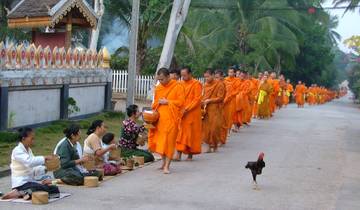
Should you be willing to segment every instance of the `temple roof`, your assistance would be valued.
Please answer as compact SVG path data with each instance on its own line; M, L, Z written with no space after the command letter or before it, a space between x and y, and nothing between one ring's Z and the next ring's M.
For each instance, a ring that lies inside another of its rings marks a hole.
M95 27L98 19L98 15L94 11L92 7L84 0L22 0L8 13L8 19L9 27L17 28L26 27L42 27L46 26L53 27L57 24L71 11L75 9L77 12L81 14L84 19L89 23L91 27Z

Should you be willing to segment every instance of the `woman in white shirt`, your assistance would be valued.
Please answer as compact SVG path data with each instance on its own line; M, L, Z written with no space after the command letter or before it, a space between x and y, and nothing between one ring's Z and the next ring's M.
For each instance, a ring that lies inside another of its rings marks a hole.
M45 191L49 193L49 198L55 198L60 196L60 193L58 187L53 185L51 180L44 180L39 183L34 178L45 174L46 172L45 161L51 159L51 156L34 156L31 149L34 143L34 139L35 135L34 131L30 128L24 128L19 130L19 142L17 146L13 149L11 157L11 173L12 191L4 196L3 199L10 199L22 197L25 199L31 199L32 192L41 191Z

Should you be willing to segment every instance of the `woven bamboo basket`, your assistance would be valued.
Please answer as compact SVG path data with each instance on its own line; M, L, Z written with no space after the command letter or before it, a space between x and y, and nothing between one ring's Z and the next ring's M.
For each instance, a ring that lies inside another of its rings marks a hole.
M142 166L144 165L144 157L142 156L134 156L133 160L134 158L134 163L139 165Z
M134 162L135 164L134 159L127 159L126 163L126 167L130 168L128 169L133 169L134 167Z
M54 156L53 154L51 159L46 161L45 164L47 170L50 171L55 171L59 169L60 169L60 160L59 156L55 155Z
M97 187L99 186L99 182L98 177L94 176L87 176L85 177L84 178L84 186L87 187Z
M38 205L44 204L48 204L48 192L42 191L36 191L38 192L33 192L32 195L32 204L40 204Z
M88 156L91 158L89 158L90 160L84 163L83 164L84 167L88 170L94 170L95 168L95 160L94 156Z
M109 158L110 160L114 160L119 161L121 157L121 149L116 149L114 150L110 150L109 153Z

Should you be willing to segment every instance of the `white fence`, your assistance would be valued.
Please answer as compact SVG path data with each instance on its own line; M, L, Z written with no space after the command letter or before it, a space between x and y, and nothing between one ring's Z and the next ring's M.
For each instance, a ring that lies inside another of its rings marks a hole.
M151 88L153 84L154 80L154 76L150 76L138 75L136 77L135 98L146 98L148 92ZM120 93L124 93L124 95L127 91L127 81L128 75L127 71L121 70L113 70L113 76L112 74L113 80L112 79L113 85L113 89L112 87L113 92Z
M148 92L151 88L153 84L154 80L154 76L138 75L136 77L135 98L141 98L143 99L147 97ZM113 70L112 78L113 76L112 83L113 87L112 88L113 92L126 94L127 90L127 79L128 75L127 71L123 70ZM201 78L198 78L199 81L203 83L205 79Z

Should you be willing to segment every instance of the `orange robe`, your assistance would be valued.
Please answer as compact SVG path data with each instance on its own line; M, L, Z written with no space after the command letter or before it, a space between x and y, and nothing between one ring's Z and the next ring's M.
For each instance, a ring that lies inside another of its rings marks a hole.
M297 85L295 91L295 95L296 93L295 99L297 104L302 106L303 104L304 106L305 101L305 97L306 89L305 85L301 84L302 85Z
M270 101L271 95L273 91L273 86L267 81L266 81L261 84L260 83L258 101L257 100L258 105L258 117L263 118L267 118L271 117L271 112Z
M278 92L279 88L278 81L274 79L269 78L268 81L268 82L272 87L273 90L270 96L270 109L271 113L274 113L276 109L276 99Z
M249 116L249 112L251 113L250 99L251 85L252 85L250 80L239 80L241 81L239 89L239 92L236 97L236 123L240 124L240 125L244 123L249 123L250 121Z
M156 86L154 100L152 107L153 109L158 111L160 116L158 121L155 126L155 128L149 130L148 146L150 151L155 152L172 160L174 153L177 135L180 126L181 110L185 100L184 88L178 81L171 80L168 84L164 86L160 84ZM160 105L159 100L163 98L168 100L168 105Z
M203 101L210 98L211 102L206 106L206 113L203 119L202 128L202 138L205 143L209 145L213 148L217 148L218 144L221 139L221 119L222 114L218 111L222 108L223 101L225 97L225 92L224 85L219 81L214 80L210 83L206 83L204 86L203 97Z
M224 111L224 104L222 101L221 108L217 111L219 111L221 116L220 117L221 129L220 140L221 144L226 144L227 139L228 137L229 131L227 126L225 122L226 122ZM225 90L224 97L225 99L226 93L226 87L224 82L223 81L219 81L222 88L223 89Z
M253 85L254 89L253 96L254 101L253 102L253 117L256 118L257 116L258 110L258 106L257 99L259 91L260 81L257 79L253 79Z
M187 112L182 116L181 123L181 128L179 131L176 143L176 150L182 152L186 154L201 154L201 142L202 144L201 133L202 126L201 117L201 107L202 89L202 85L198 80L192 79L188 81L182 81L181 84L183 85L185 92L185 102L183 108Z
M309 105L315 105L316 103L316 91L314 87L310 87L308 90L308 96L307 101Z
M228 130L232 127L235 115L236 107L236 94L237 96L239 90L240 82L239 78L232 77L234 78L227 77L224 81L226 89L226 95L224 101L224 107L223 112L225 116L225 124Z
M282 108L282 107L284 103L284 96L286 93L286 89L287 85L285 81L283 80L278 80L279 88L276 100L276 104L279 109Z
M291 94L294 90L293 91L293 86L291 84L287 84L286 89L286 93L284 95L284 105L288 105L290 101L290 98Z

